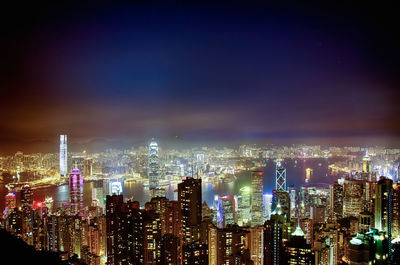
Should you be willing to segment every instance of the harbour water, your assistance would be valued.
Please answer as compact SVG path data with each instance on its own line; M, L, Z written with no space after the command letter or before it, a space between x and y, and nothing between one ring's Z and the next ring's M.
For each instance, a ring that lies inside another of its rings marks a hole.
M306 168L311 168L313 172L309 186L327 186L335 181L338 177L330 175L328 165L342 158L331 158L327 159L319 158L314 159L287 159L282 163L287 170L287 186L293 185L295 187L300 187L305 184L305 172ZM207 204L211 206L215 195L237 195L240 188L251 185L251 171L237 173L237 180L228 183L224 182L213 182L203 183L202 188L202 198ZM61 206L62 203L68 202L69 198L69 190L68 185L57 186L39 189L34 189L34 201L43 201L46 196L52 196L56 207ZM150 193L148 188L144 187L142 183L128 182L123 183L123 192L124 198L131 198L140 202L141 205L150 200ZM264 193L271 193L275 186L275 164L272 160L268 160L265 168L261 169L264 171ZM95 185L95 182L84 182L84 204L87 206L91 204L92 198L92 189ZM170 185L166 187L166 196L170 199L177 199L177 195L175 191L178 185ZM2 183L0 186L0 210L4 211L4 197L8 192ZM19 201L19 195L17 192L17 201Z

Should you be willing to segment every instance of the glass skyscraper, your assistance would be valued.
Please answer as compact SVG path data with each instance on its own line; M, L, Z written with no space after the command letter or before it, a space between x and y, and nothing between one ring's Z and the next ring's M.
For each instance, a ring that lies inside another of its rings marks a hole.
M159 163L158 146L157 142L153 141L149 143L149 149L148 168L149 188L154 189L158 187L159 181Z
M253 171L251 177L251 181L252 185L251 189L252 193L251 213L252 221L252 225L263 225L264 221L263 214L263 171Z
M60 135L60 164L59 162L60 168L60 175L63 176L67 176L68 168L68 163L67 142L67 135Z

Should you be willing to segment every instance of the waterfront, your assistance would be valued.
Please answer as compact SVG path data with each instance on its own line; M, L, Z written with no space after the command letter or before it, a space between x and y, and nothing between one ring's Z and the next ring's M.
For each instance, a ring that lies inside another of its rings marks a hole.
M296 187L300 187L304 185L305 173L305 168L310 168L314 171L309 185L325 186L332 183L336 180L336 176L330 176L328 166L331 163L344 158L331 158L327 159L319 158L314 159L288 159L284 160L283 164L287 170L287 186L292 185ZM202 198L211 206L215 195L237 195L240 188L251 184L251 171L245 171L237 174L237 179L231 183L219 182L204 182L202 186ZM53 197L56 208L69 200L69 189L67 184L64 185L34 190L34 201L44 201L45 197L49 196ZM123 186L123 193L124 197L139 201L141 205L150 200L150 193L148 187L144 187L142 183L129 182L125 182ZM262 169L264 172L264 193L271 193L275 186L275 163L271 160L267 160L266 166ZM84 203L86 207L91 204L92 189L96 182L84 182ZM166 195L170 200L177 199L177 195L175 191L178 185L171 185L166 187ZM0 195L3 199L8 190L1 183L0 190ZM4 200L0 200L0 210L4 211ZM19 201L19 195L17 192L17 201Z

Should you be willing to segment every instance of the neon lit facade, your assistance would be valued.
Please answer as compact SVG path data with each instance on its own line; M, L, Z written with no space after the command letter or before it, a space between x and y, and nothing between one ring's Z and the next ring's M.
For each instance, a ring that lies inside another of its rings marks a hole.
M67 135L60 135L60 164L59 162L60 168L60 175L63 176L67 176L68 168L68 162L67 143Z
M12 210L16 208L16 196L14 192L9 192L5 197L5 212L7 213Z
M70 197L71 213L74 215L78 214L81 215L83 214L83 178L79 169L73 169L69 177L69 187Z

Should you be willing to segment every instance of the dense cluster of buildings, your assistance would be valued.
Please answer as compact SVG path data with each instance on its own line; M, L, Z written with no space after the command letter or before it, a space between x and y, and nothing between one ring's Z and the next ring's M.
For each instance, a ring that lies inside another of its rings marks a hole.
M158 144L152 140L147 149L147 170L152 198L143 205L124 197L121 187L112 183L106 189L102 179L93 183L91 205L84 205L83 198L86 194L83 185L87 169L86 158L74 159L74 165L64 177L69 182L69 201L56 208L50 198L43 202L34 202L33 197L35 190L27 184L21 186L18 202L16 193L11 191L5 197L5 209L1 224L6 230L38 249L58 252L63 260L77 259L83 264L155 264L210 264L214 265L249 264L259 265L300 264L399 264L396 252L400 250L400 185L398 177L383 177L374 171L370 155L364 155L360 161L360 171L352 171L327 188L322 188L309 185L311 170L307 173L302 187L287 186L287 171L279 158L275 170L275 188L270 195L264 194L263 184L264 174L259 170L251 170L251 184L240 188L238 194L221 194L214 199L213 205L209 205L202 199L202 184L204 177L193 173L193 168L205 170L207 163L204 152L195 154L196 164L190 164L192 175L181 177L177 187L177 196L175 200L168 199L163 192L161 175L165 165L161 164ZM65 137L61 137L59 166L61 173L68 165ZM399 153L394 153L394 160L399 158Z

